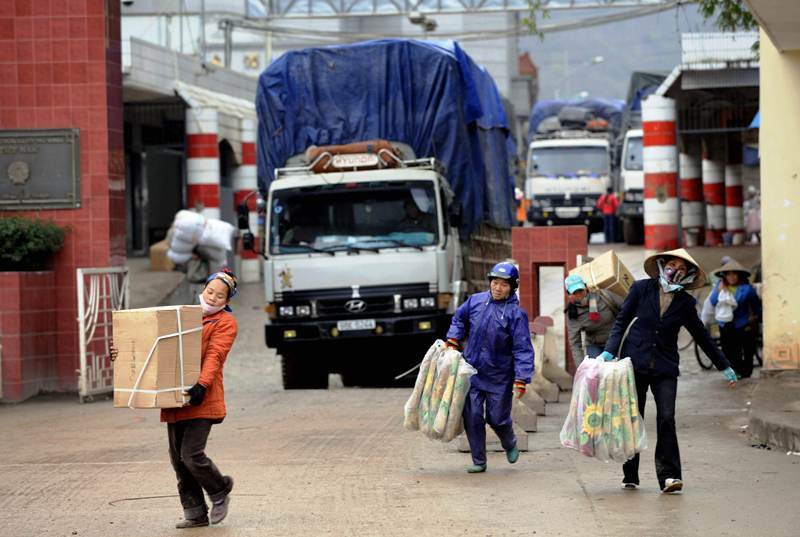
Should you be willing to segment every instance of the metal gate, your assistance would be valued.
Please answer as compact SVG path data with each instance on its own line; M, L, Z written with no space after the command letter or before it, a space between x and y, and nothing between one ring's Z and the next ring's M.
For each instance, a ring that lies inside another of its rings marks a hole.
M77 285L80 363L80 368L77 372L79 376L79 399L81 403L93 400L93 395L113 392L113 366L109 358L109 346L112 335L112 311L128 308L129 290L128 267L109 267L107 268L77 268Z

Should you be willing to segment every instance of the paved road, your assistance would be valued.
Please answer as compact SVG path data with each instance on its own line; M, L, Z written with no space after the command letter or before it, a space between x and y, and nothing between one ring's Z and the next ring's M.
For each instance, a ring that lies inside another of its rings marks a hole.
M0 537L79 536L156 537L178 535L257 536L326 535L336 536L541 535L797 536L799 532L800 457L753 448L740 429L746 422L747 402L755 380L729 391L718 372L701 372L689 356L684 359L684 376L679 384L678 423L687 489L680 497L659 494L652 464L653 444L643 457L642 489L630 493L619 489L620 467L588 459L559 446L557 435L567 403L552 405L530 442L532 450L514 466L507 465L502 454L490 454L488 473L474 476L463 472L469 456L402 429L402 406L409 390L344 389L337 383L328 391L282 392L277 357L264 349L258 287L245 288L237 307L242 331L225 371L230 417L213 431L207 451L223 470L236 478L230 516L219 528L184 531L171 528L181 515L167 456L165 429L154 412L113 409L107 400L79 406L73 397L40 397L21 405L0 407ZM654 438L653 423L648 422L648 433Z

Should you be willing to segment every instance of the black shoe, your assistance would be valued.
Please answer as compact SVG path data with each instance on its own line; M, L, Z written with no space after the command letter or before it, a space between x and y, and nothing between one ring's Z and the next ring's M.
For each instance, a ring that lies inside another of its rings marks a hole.
M179 523L177 523L175 527L178 529L187 529L192 528L209 526L209 519L207 515L201 516L203 517L192 519L186 519Z
M210 522L213 524L218 524L227 516L228 508L230 501L230 493L233 487L233 479L229 476L223 476L228 481L227 494L223 499L213 502L210 513Z

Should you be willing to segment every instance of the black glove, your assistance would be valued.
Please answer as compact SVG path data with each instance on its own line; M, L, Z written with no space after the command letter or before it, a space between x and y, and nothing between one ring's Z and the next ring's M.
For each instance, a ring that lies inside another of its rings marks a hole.
M187 390L186 394L190 396L190 400L189 401L190 405L196 406L200 405L203 401L205 396L206 391L206 387L198 383Z

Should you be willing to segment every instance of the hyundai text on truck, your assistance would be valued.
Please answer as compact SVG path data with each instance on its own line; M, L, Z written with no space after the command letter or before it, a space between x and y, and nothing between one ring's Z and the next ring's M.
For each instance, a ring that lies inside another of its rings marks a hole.
M385 40L288 52L274 62L260 77L257 99L259 118L258 160L260 192L265 196L264 269L265 295L269 317L265 330L266 343L281 355L284 388L325 388L331 371L340 373L346 386L383 381L417 363L432 341L446 333L452 314L468 293L484 287L488 267L510 255L510 228L513 223L514 185L510 173L505 114L493 80L455 44Z

